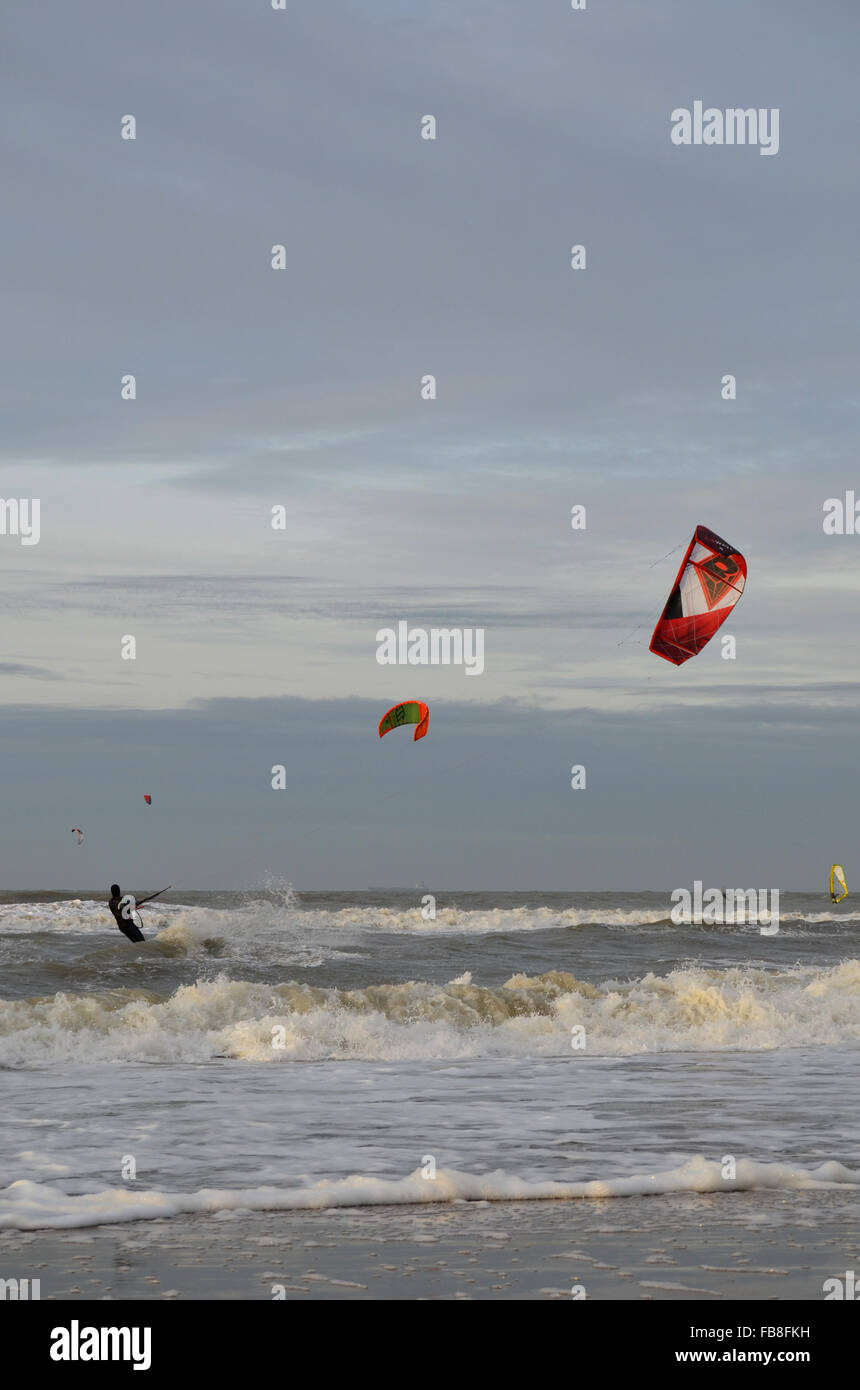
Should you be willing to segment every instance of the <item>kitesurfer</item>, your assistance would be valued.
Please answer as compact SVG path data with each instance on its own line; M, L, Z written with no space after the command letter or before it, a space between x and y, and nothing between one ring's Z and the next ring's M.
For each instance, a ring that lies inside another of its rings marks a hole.
M123 902L123 895L119 885L115 882L111 887L111 896L108 906L121 932L132 942L141 942L146 939L131 915L138 907L163 893L168 889L161 890L144 898ZM129 914L124 915L124 906L130 909Z

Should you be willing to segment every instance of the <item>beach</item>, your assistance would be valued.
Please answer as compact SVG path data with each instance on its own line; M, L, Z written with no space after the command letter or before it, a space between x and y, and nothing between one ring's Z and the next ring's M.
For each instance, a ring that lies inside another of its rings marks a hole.
M0 1165L0 1249L6 1278L40 1278L42 1298L372 1298L822 1299L824 1280L844 1277L858 1262L860 975L851 911L788 893L778 935L762 935L753 923L678 928L660 895L442 895L436 920L423 920L414 893L303 895L282 892L256 897L208 894L151 911L146 944L122 942L98 901L40 896L0 904L4 999L0 1000L0 1048L5 1098Z
M560 1211L555 1203L474 1203L431 1209L359 1208L273 1215L242 1210L221 1221L187 1217L77 1232L0 1233L0 1259L5 1269L25 1269L39 1281L42 1300L417 1300L516 1300L807 1301L822 1300L824 1280L844 1276L845 1229L856 1222L856 1192L819 1194L800 1203L781 1194L727 1198L691 1196L568 1204Z

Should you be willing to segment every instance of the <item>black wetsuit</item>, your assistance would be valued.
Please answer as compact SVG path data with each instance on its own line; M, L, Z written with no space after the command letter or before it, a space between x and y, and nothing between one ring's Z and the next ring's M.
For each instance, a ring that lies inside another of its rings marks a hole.
M113 896L110 900L108 906L120 930L131 942L142 942L146 939L140 930L131 918L123 917L121 908L122 896Z

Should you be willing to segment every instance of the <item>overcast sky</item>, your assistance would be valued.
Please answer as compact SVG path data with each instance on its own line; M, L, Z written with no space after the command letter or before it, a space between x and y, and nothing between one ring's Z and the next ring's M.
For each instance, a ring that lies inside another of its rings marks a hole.
M820 887L833 857L851 866L857 831L856 757L860 536L823 534L823 502L859 486L856 91L860 20L842 0L592 1L579 13L564 0L334 0L273 11L268 0L47 1L6 15L0 112L4 141L2 447L0 496L41 499L39 544L0 535L4 602L0 678L4 756L0 887L95 887L116 877L215 889L290 879L299 888L421 882L440 888L670 888L691 884ZM737 639L737 660L722 660L719 639L677 670L647 651L651 631L697 522L728 538L748 559L748 590L724 629ZM379 666L375 633L397 624L485 628L486 670ZM699 100L712 107L779 108L779 148L673 145L670 114ZM430 703L430 734L416 746L402 729L379 742L375 724L390 704L410 697ZM587 530L570 530L572 505L587 506ZM570 789L571 764L586 765L587 789ZM570 246L582 243L588 269L570 269ZM272 765L286 765L286 790L271 790ZM137 400L120 399L124 374L136 376ZM437 400L420 398L425 373L437 378ZM286 246L286 270L271 269L272 245ZM720 398L727 373L737 376L737 400ZM136 140L120 139L125 115L136 117ZM425 115L437 120L436 141L420 138ZM120 656L125 635L137 638L136 661ZM271 529L273 506L286 508L286 529Z

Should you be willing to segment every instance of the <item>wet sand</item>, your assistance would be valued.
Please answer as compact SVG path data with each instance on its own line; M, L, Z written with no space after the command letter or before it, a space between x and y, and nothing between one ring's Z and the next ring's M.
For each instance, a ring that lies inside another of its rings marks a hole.
M98 1299L286 1300L570 1299L578 1286L586 1298L602 1300L824 1300L823 1281L860 1268L860 1221L854 1189L799 1194L790 1192L717 1194L558 1202L460 1202L440 1207L384 1207L273 1213L244 1211L80 1229L0 1232L0 1277L41 1279L41 1298L68 1301Z

